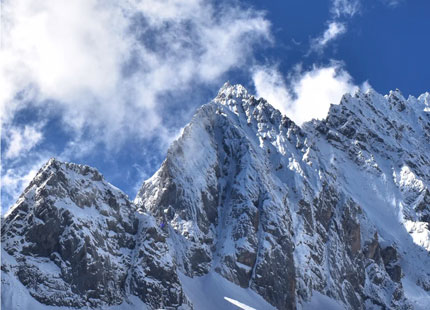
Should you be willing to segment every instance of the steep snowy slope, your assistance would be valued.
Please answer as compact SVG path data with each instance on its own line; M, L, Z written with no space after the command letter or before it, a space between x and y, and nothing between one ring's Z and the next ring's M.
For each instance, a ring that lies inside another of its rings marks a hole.
M284 201L289 189L283 185L269 172L283 165L288 165L287 159L280 156L265 146L272 139L300 129L284 118L283 126L275 128L271 123L281 124L282 120L280 113L262 101L250 100L245 108L235 102L229 107L217 101L224 101L231 91L248 98L245 89L224 89L214 102L204 106L197 112L190 125L186 127L181 138L173 144L161 169L142 186L135 203L168 224L176 232L171 235L174 244L180 244L177 248L179 266L187 276L202 275L213 270L242 287L251 287L276 306L282 309L292 308L295 304L295 273L293 256L291 213ZM300 141L282 141L297 153L295 145Z
M242 86L226 84L214 101L199 110L179 140L173 144L160 170L143 185L135 201L137 205L146 210L173 229L173 246L180 245L176 250L180 269L189 276L215 271L243 287L250 287L279 309L293 308L310 299L313 291L318 291L342 302L346 308L408 308L414 301L412 296L406 299L402 280L424 293L421 303L430 303L428 294L420 289L428 287L428 254L415 244L405 227L404 217L422 221L429 209L426 199L427 181L405 177L405 168L396 175L392 166L401 164L387 155L396 148L404 153L399 155L407 163L415 156L423 161L414 171L414 175L429 176L427 163L428 135L427 95L406 101L394 92L385 98L372 92L345 97L340 106L333 106L326 121L307 123L302 130L263 100L250 96ZM398 209L406 203L392 198L403 192L406 200L414 190L421 205L418 209L413 207ZM403 133L403 144L396 145L391 137L398 132L388 132L390 118L395 118ZM388 172L380 174L375 158L384 153L384 160L379 163ZM352 111L361 110L362 119L354 119ZM415 270L410 270L416 259L423 263ZM404 182L418 183L421 187L416 190ZM407 116L399 114L409 105ZM363 138L367 139L367 150L363 145ZM409 252L411 257L404 256L403 251ZM407 269L410 275L403 277Z
M368 218L367 223L361 223L367 229L361 233L369 236L378 234L380 247L385 248L381 253L384 260L393 261L385 268L392 278L401 279L407 296L412 303L425 309L430 305L429 292L430 286L429 235L429 223L430 201L429 196L430 174L430 131L429 94L427 93L417 98L411 97L405 100L399 91L394 91L385 97L369 90L366 94L358 93L353 97L346 94L338 106L332 106L326 120L309 124L305 126L313 137L315 144L323 158L330 158L336 171L339 185L361 206ZM393 267L393 262L397 262L399 267Z
M256 309L311 309L319 306L350 309L427 309L430 304L430 94L405 99L397 90L384 97L372 91L345 96L339 105L332 106L326 120L308 122L301 128L262 99L253 98L242 86L225 84L215 99L199 109L179 139L173 143L160 169L143 184L134 202L130 202L123 193L106 182L97 171L86 166L62 163L52 160L44 167L4 218L2 225L2 287L2 305L9 308L34 309L34 302L64 307L137 309L146 306L150 309L235 309L234 302ZM17 297L26 295L30 302L17 307Z

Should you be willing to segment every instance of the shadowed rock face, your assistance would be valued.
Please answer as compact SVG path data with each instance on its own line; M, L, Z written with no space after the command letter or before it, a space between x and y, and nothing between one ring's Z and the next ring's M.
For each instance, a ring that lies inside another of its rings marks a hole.
M39 172L2 223L2 246L7 253L15 258L16 263L8 266L9 272L15 272L19 281L29 289L31 295L40 302L53 306L95 307L105 304L120 304L127 294L134 294L153 307L180 305L184 301L175 268L172 263L155 263L163 256L168 255L168 250L165 244L154 243L154 241L164 238L154 222L144 219L148 216L137 213L134 204L121 192L104 181L101 175L94 169L85 166L61 163L52 158ZM152 245L149 253L145 251L143 243ZM152 273L157 273L155 278L151 279ZM152 272L142 273L148 270Z
M405 100L398 91L384 97L373 92L344 97L339 106L332 106L326 120L309 122L300 128L265 101L249 95L242 86L226 84L212 102L200 108L179 139L173 143L159 171L143 184L134 202L130 202L125 194L106 182L96 170L86 166L50 161L41 170L2 222L2 248L6 256L2 260L2 272L17 278L38 301L48 305L99 308L122 303L134 294L152 309L189 309L194 306L185 294L178 274L194 277L214 272L239 286L253 290L278 309L300 309L317 291L337 301L347 309L413 309L414 300L402 283L405 279L419 290L430 292L430 261L423 237L428 230L430 167L430 117L422 111L429 105L429 96Z
M179 254L183 265L178 266L185 274L192 276L205 274L212 268L227 279L245 288L251 287L279 309L294 309L296 304L295 283L295 272L290 209L285 202L286 193L272 187L276 182L271 175L266 175L266 171L271 165L267 150L256 147L256 136L248 137L245 128L257 130L258 118L269 124L272 113L278 122L282 119L280 113L267 105L266 101L250 99L250 104L256 110L245 112L244 108L238 105L242 114L249 113L249 125L235 126L246 115L237 116L220 104L210 104L203 107L197 114L189 127L184 130L184 135L169 150L167 158L155 176L144 184L135 202L140 207L155 215L159 221L167 221L173 229L173 233L182 238L186 250ZM266 108L258 112L257 106ZM221 93L217 100L223 100Z
M202 107L185 129L182 137L172 145L160 170L142 186L135 201L138 206L155 215L159 221L166 221L174 229L170 232L183 239L185 250L179 253L182 263L179 267L189 276L205 273L212 269L242 287L251 287L279 309L292 309L311 296L313 289L341 301L350 309L364 309L372 304L390 308L407 309L410 304L403 294L401 264L388 264L382 259L378 236L378 223L374 225L368 211L373 205L357 189L345 185L355 178L348 174L348 164L366 179L368 171L373 175L380 176L388 166L408 162L392 154L409 143L404 137L408 134L415 135L427 125L413 129L406 126L402 115L397 121L388 118L386 110L404 113L410 109L405 102L397 109L392 98L401 96L394 92L386 98L372 92L345 97L339 106L333 106L326 120L305 124L302 130L262 99L257 100L242 87L225 85L213 102ZM428 181L428 169L422 165L416 172L424 171ZM392 191L397 191L401 185L396 178ZM384 240L391 238L393 249L395 237L384 234ZM389 165L382 166L378 156L382 156ZM424 193L420 201L427 201Z

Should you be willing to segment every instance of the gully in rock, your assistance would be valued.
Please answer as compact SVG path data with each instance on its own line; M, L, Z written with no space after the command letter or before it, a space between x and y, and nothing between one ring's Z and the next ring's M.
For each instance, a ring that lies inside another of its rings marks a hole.
M22 305L22 309L117 309L123 307L129 309L205 309L206 297L213 307L221 309L227 300L246 309L308 309L316 304L325 304L334 309L413 309L417 291L422 300L430 300L429 216L430 150L430 121L427 110L429 106L428 96L406 99L397 91L383 96L371 90L344 96L339 105L332 106L327 117L298 126L263 99L251 96L243 86L225 84L214 100L200 108L182 134L170 147L165 160L158 171L142 185L134 201L106 181L98 171L87 166L51 160L43 166L2 220L2 305L4 309L16 309L16 305Z

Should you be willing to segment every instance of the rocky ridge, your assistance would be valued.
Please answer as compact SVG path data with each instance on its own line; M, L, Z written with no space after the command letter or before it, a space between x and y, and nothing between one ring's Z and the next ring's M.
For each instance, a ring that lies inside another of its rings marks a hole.
M159 308L165 305L181 305L185 300L176 271L162 232L151 216L137 211L136 207L125 194L105 181L98 171L87 166L60 162L52 158L40 171L2 221L2 290L14 291L12 284L5 281L4 273L16 277L28 290L31 296L43 304L78 308L97 307L112 304L120 304L127 295L135 295L152 308ZM11 295L12 300L6 301L7 297L2 298L5 308L13 309L26 308L20 304L19 296Z
M240 287L257 293L276 309L301 309L318 294L325 295L345 309L424 309L430 302L430 189L430 94L405 99L398 90L384 97L373 91L344 96L339 104L331 107L326 120L307 122L299 127L264 100L250 95L243 86L225 84L215 99L199 109L178 140L172 144L160 169L142 185L133 203L125 195L106 181L94 168L51 160L46 164L2 221L2 293L18 285L40 303L60 307L93 308L129 304L135 295L147 308L198 309L200 303L192 298L185 280L215 273Z

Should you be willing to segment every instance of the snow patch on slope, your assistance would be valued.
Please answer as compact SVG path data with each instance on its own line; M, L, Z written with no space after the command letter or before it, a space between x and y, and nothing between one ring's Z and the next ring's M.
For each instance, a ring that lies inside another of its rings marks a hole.
M308 302L303 304L302 309L303 310L314 310L318 309L337 310L343 310L345 306L343 306L336 301L324 295L323 295L317 291L313 291L312 299Z
M195 309L216 310L222 309L225 310L237 310L237 306L225 299L225 297L239 302L249 307L246 309L271 310L277 309L268 303L260 296L255 292L250 289L245 289L238 286L227 280L215 272L211 272L204 276L191 278L181 274L179 276L186 295L193 304Z

